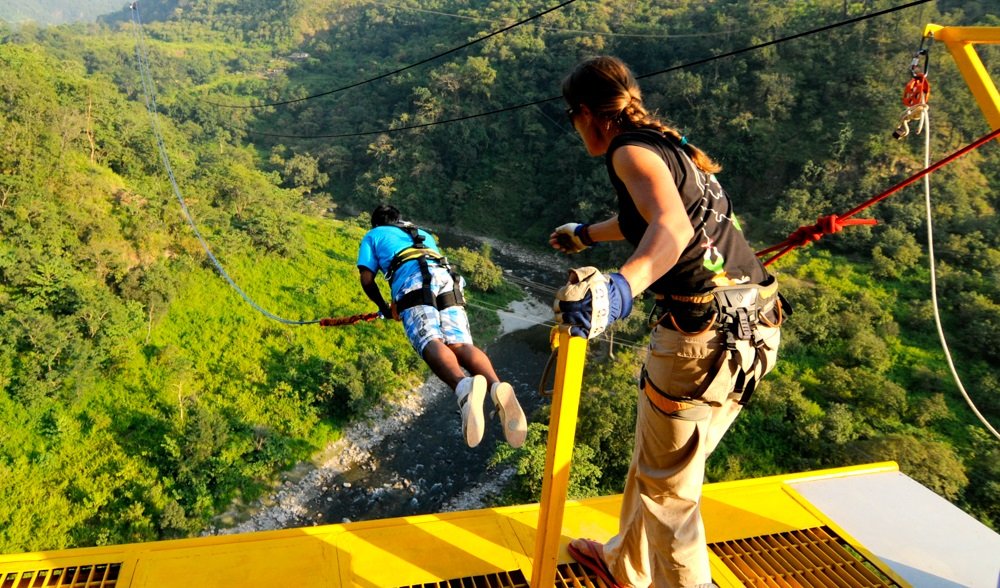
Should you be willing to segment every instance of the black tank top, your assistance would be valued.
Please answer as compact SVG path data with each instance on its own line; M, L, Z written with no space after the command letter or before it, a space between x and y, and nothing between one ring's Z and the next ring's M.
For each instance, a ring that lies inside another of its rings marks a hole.
M671 172L694 230L694 236L682 252L676 264L650 286L649 290L657 294L693 294L707 292L716 287L763 282L769 275L750 247L732 210L730 199L714 176L697 168L675 139L650 128L620 133L611 142L606 154L606 163L609 176L618 196L619 226L626 240L636 248L649 224L643 219L625 185L615 172L612 161L615 150L626 145L635 145L647 148L658 154Z

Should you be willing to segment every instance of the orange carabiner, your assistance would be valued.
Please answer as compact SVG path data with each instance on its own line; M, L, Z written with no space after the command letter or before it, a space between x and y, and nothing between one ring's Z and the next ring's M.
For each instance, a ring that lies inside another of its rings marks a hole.
M929 100L930 86L929 82L924 74L920 73L914 73L912 78L906 85L903 92L902 99L904 106L911 107L921 104L925 104Z

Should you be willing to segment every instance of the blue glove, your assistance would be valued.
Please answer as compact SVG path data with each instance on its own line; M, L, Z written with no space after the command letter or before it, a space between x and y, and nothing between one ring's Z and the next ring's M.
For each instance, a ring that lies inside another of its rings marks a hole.
M559 290L554 308L557 322L571 326L570 335L592 339L603 333L611 323L629 316L633 306L631 287L626 279L619 273L614 273L604 276L594 268L571 269L570 284Z

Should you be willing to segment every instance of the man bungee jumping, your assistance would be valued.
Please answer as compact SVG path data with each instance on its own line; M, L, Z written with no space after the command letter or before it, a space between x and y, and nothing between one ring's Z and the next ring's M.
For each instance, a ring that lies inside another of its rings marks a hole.
M402 321L408 340L435 374L454 390L461 411L463 436L468 447L476 447L484 437L485 425L483 407L487 390L499 416L506 441L515 449L524 443L527 427L525 415L510 384L499 379L488 356L474 345L464 304L464 278L454 273L431 235L411 223L401 221L400 211L391 205L381 204L371 212L371 228L360 243L357 263L361 286L367 297L377 305L382 315ZM392 305L387 304L375 280L380 270L390 284Z

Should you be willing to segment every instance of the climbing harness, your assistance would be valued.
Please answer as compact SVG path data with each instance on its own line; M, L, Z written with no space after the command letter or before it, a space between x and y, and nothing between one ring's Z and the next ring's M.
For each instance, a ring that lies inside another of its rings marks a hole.
M764 347L765 343L757 326L779 327L786 316L791 315L791 307L779 293L777 280L772 276L762 284L719 287L705 294L664 296L658 299L651 315L650 327L660 326L677 331L686 336L696 336L715 328L723 338L724 348L697 391L685 398L676 397L664 391L653 383L644 366L640 380L640 386L652 403L662 411L676 418L697 420L703 417L703 411L692 410L700 406L707 408L708 404L700 399L713 383L728 361L736 361L734 392L739 395L739 404L744 405L749 402L758 382L770 369ZM695 309L693 322L682 313L681 308ZM679 323L687 325L697 324L697 331L686 331Z
M384 277L392 283L398 269L404 264L411 261L418 261L423 283L420 288L403 294L395 303L397 314L417 305L429 305L441 310L454 306L465 306L465 301L458 275L454 272L446 257L428 247L424 242L424 236L419 234L419 228L412 223L404 222L391 225L401 229L409 235L413 244L397 253L391 261ZM430 260L446 269L453 279L453 289L436 296L433 291L430 269Z
M779 325L783 320L782 305L787 307L786 314L791 314L790 305L779 295L777 280L772 276L764 284L751 286L734 286L717 288L711 292L714 294L720 331L725 334L726 351L737 357L740 367L737 373L735 391L740 394L739 404L744 405L750 400L757 383L773 366L768 365L766 356L763 349L764 343L757 326L763 324L774 327ZM743 369L742 354L749 351L741 342L749 342L753 355L749 368ZM766 317L773 309L777 320L773 323Z

